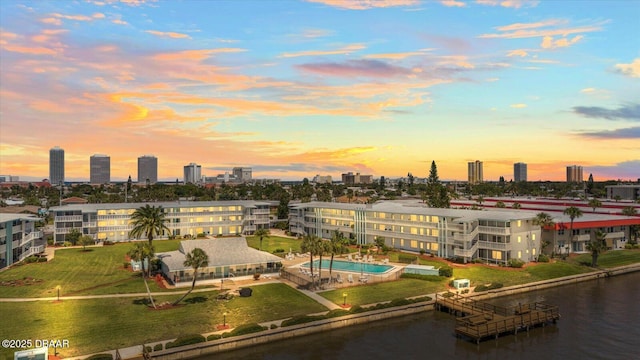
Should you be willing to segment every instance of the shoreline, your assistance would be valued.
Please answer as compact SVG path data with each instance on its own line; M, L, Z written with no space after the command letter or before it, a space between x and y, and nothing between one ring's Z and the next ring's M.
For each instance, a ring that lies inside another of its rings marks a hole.
M433 298L429 301L406 305L398 307L375 310L307 323L267 330L261 332L199 343L149 353L152 359L167 360L190 359L267 343L293 338L355 325L359 325L396 317L434 310L435 298L434 294L428 294ZM640 271L640 263L636 263L605 270L599 270L584 274L580 274L491 290L481 293L472 293L464 296L477 300L485 300L582 282Z

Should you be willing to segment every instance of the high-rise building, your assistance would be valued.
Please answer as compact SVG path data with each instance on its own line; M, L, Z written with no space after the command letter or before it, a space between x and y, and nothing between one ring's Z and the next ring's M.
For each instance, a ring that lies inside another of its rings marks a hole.
M106 155L102 154L95 154L90 157L90 184L104 184L110 182L110 157Z
M238 167L236 167L232 169L232 173L236 180L239 181L245 182L253 180L252 179L252 168Z
M152 155L144 155L138 158L138 183L145 183L147 182L151 184L156 183L158 178L158 161L156 157Z
M64 154L64 150L57 146L56 146L50 150L49 175L49 182L54 185L57 185L61 183L64 183L65 179Z
M202 179L201 172L201 165L199 165L195 163L190 163L189 165L185 165L184 168L184 182L185 184L190 183L197 184L201 183Z
M527 164L523 163L515 163L514 166L514 181L517 182L527 181Z
M475 184L483 182L483 162L477 160L474 162L468 162L468 182L471 184Z
M582 166L573 165L571 166L567 166L566 169L566 181L569 182L583 182L583 170Z

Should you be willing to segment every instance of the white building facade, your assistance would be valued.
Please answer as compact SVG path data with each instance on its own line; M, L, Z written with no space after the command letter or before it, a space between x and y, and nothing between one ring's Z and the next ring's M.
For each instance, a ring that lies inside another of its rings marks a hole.
M195 237L199 234L212 235L236 235L251 234L259 228L269 227L269 203L250 201L225 201L189 202L168 202L150 203L149 206L162 206L167 220L166 225L169 229L168 233L163 234L158 238L181 237ZM50 212L54 218L54 238L56 242L65 242L66 235L74 229L99 241L112 241L116 242L131 240L129 233L134 227L130 224L132 215L136 209L148 205L145 203L119 203L115 204L94 204L68 205L50 208Z
M535 260L540 252L540 227L533 224L536 213L521 211L485 211L431 208L414 204L406 205L390 202L381 202L365 206L353 204L310 202L290 206L290 231L299 235L312 234L329 240L336 230L359 244L373 244L376 237L384 237L387 246L407 251L430 253L445 258L461 257L466 261L480 259L493 263L506 264L512 259L519 259L526 262Z
M35 223L39 220L38 217L21 214L0 214L0 269L1 269L23 260L27 257L33 255L43 252L45 247L41 231L36 230Z

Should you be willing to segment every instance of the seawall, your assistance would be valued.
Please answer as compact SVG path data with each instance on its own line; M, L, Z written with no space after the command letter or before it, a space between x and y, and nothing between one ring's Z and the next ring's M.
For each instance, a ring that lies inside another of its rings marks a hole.
M262 332L222 339L159 351L155 351L150 354L153 359L166 360L188 359L251 346L282 340L361 324L433 310L434 300L426 302L416 303L398 307L376 310L297 325L266 330ZM633 272L640 271L640 263L604 270L600 270L592 272L502 288L480 293L473 293L466 296L478 300L484 300L565 285Z

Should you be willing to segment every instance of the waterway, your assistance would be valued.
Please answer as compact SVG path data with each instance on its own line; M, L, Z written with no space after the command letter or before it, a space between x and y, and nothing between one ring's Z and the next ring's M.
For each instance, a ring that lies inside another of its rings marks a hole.
M640 272L628 274L491 300L496 305L511 307L521 303L544 301L559 306L561 318L557 324L539 328L482 342L478 345L454 336L455 317L442 312L428 311L417 315L409 316L331 331L205 357L198 360L265 359L343 359L347 360L366 359L520 359L524 360L557 359L633 359L640 355Z

